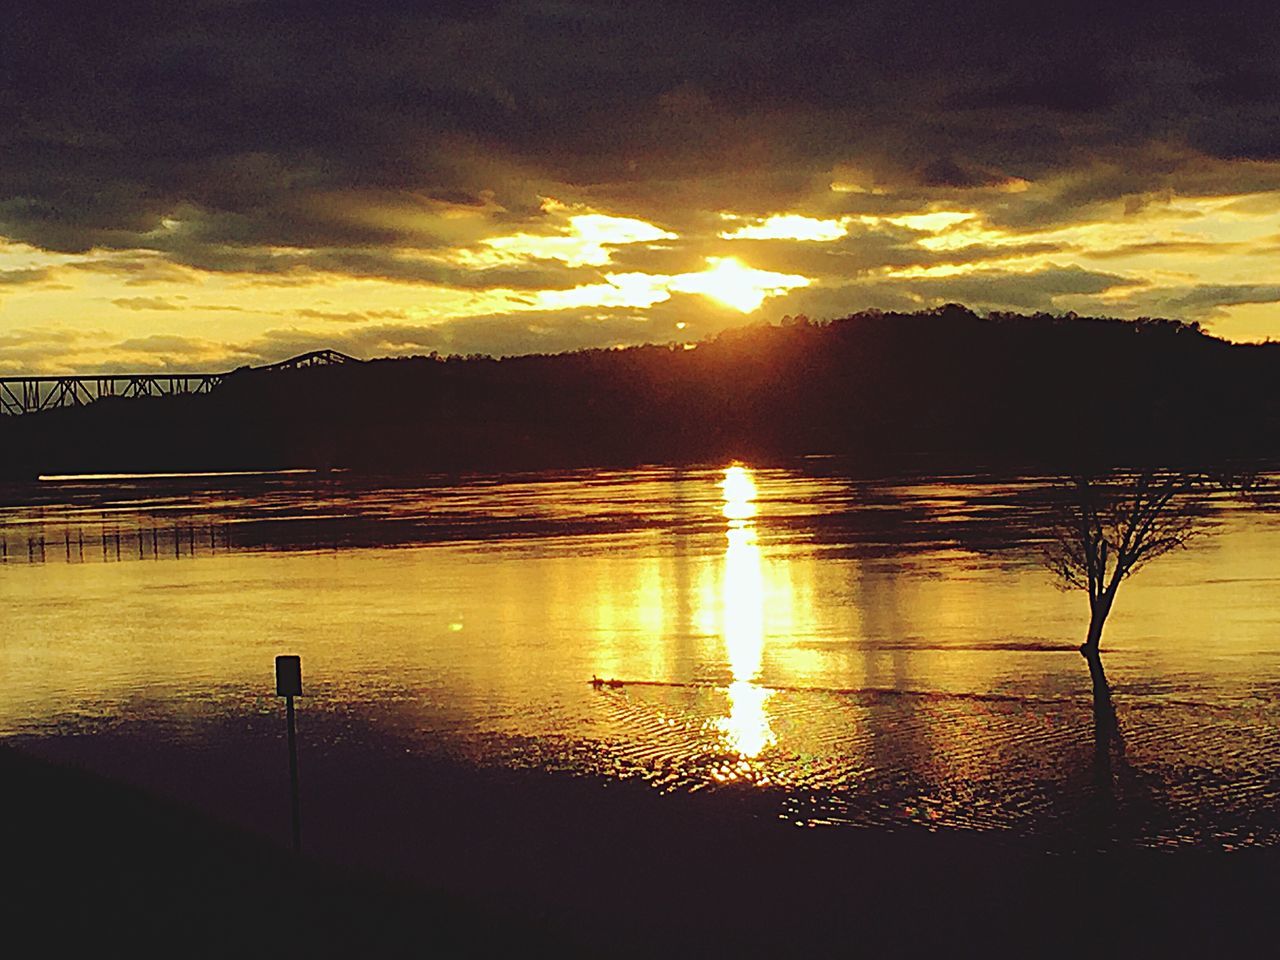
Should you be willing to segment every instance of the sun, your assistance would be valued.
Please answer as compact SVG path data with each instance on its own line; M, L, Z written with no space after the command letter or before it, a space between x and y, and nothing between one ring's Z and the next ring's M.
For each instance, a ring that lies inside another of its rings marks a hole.
M788 290L809 285L810 280L804 276L771 272L748 267L735 257L708 257L707 261L708 269L697 273L682 274L672 279L670 289L681 292L697 293L744 313L749 313L759 308L766 298Z

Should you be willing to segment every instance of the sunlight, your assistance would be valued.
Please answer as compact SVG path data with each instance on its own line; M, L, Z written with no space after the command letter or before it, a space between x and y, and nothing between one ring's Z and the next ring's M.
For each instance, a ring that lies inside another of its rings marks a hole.
M750 268L734 257L708 257L708 270L697 273L682 274L672 278L669 288L674 291L700 294L744 313L749 313L759 308L765 299L788 290L809 285L811 281L801 275L784 274Z
M721 594L721 625L731 679L728 690L729 714L718 722L731 747L744 758L753 758L776 740L765 707L772 693L754 682L761 669L765 637L763 563L751 518L756 515L756 486L749 470L739 465L728 467L721 485L724 500L722 511L728 522Z
M751 224L744 225L735 230L722 232L718 235L723 239L776 239L802 241L834 241L847 235L848 218L834 219L819 219L796 214L785 214L772 216Z
M873 226L886 223L922 232L937 233L944 231L958 224L974 219L976 214L970 211L952 211L942 210L927 213L890 216L863 216L859 218L862 223Z
M883 269L881 276L900 281L949 278L970 275L997 277L1030 276L1038 271L1078 267L1085 270L1099 270L1120 279L1111 288L1091 294L1076 309L1096 310L1101 307L1123 313L1158 309L1162 287L1175 302L1179 291L1194 285L1239 283L1241 251L1266 242L1280 230L1279 196L1276 192L1214 197L1174 197L1163 203L1153 202L1124 220L1110 219L1019 231L992 225L977 217L959 222L941 232L920 237L915 244L930 251L954 253L953 261ZM1232 339L1263 339L1271 313L1261 322L1240 324L1230 331ZM966 261L961 254L971 246L999 250L1002 255L986 255ZM1217 310L1218 318L1228 319L1229 307ZM1058 306L1072 305L1070 300L1058 298Z
M748 469L740 465L732 465L725 472L725 477L720 485L723 491L724 505L722 509L723 514L729 521L744 521L756 516L755 496L757 492L754 481Z
M757 309L766 298L810 283L808 278L753 269L734 258L707 258L710 270L672 276L637 273L606 273L604 283L587 284L566 290L542 290L525 302L533 309L556 309L592 306L646 308L669 299L673 291L702 295L744 313ZM513 310L520 309L519 303L507 307Z
M592 306L646 308L668 299L670 295L666 285L669 278L641 273L605 274L605 282L584 285L565 290L551 290L539 291L532 301L534 309L556 309Z
M611 259L610 246L652 242L677 239L677 235L642 220L583 211L564 217L558 233L551 235L521 233L484 239L482 244L498 255L498 260L531 258L559 260L569 267L606 265ZM544 202L543 209L555 217L567 207L554 201Z

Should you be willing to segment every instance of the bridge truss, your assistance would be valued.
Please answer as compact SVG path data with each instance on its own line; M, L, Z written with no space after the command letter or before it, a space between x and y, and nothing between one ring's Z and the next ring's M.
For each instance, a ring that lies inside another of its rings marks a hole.
M87 376L28 376L0 377L0 415L23 415L61 408L82 406L110 397L149 397L206 394L211 392L232 376L252 372L275 372L359 361L333 350L322 350L303 354L271 365L220 373L102 374Z

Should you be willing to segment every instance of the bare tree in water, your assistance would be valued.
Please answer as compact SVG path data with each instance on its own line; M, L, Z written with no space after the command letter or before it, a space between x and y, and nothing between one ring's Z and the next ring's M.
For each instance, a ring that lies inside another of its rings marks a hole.
M1122 753L1124 745L1117 722L1112 696L1100 655L1103 630L1121 582L1154 558L1184 546L1197 531L1202 513L1199 492L1212 483L1243 483L1208 477L1205 473L1165 469L1147 469L1101 476L1079 475L1064 479L1062 497L1055 509L1046 560L1062 586L1086 591L1091 609L1087 634L1079 649L1088 665L1092 681L1095 743L1100 770L1110 770L1110 750L1113 745Z

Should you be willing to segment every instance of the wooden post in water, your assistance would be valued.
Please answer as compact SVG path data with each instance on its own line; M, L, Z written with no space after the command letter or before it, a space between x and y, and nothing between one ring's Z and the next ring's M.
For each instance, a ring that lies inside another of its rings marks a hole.
M281 655L276 657L276 694L286 698L287 730L291 792L292 834L294 853L301 854L300 807L294 697L302 694L300 657L295 655Z

